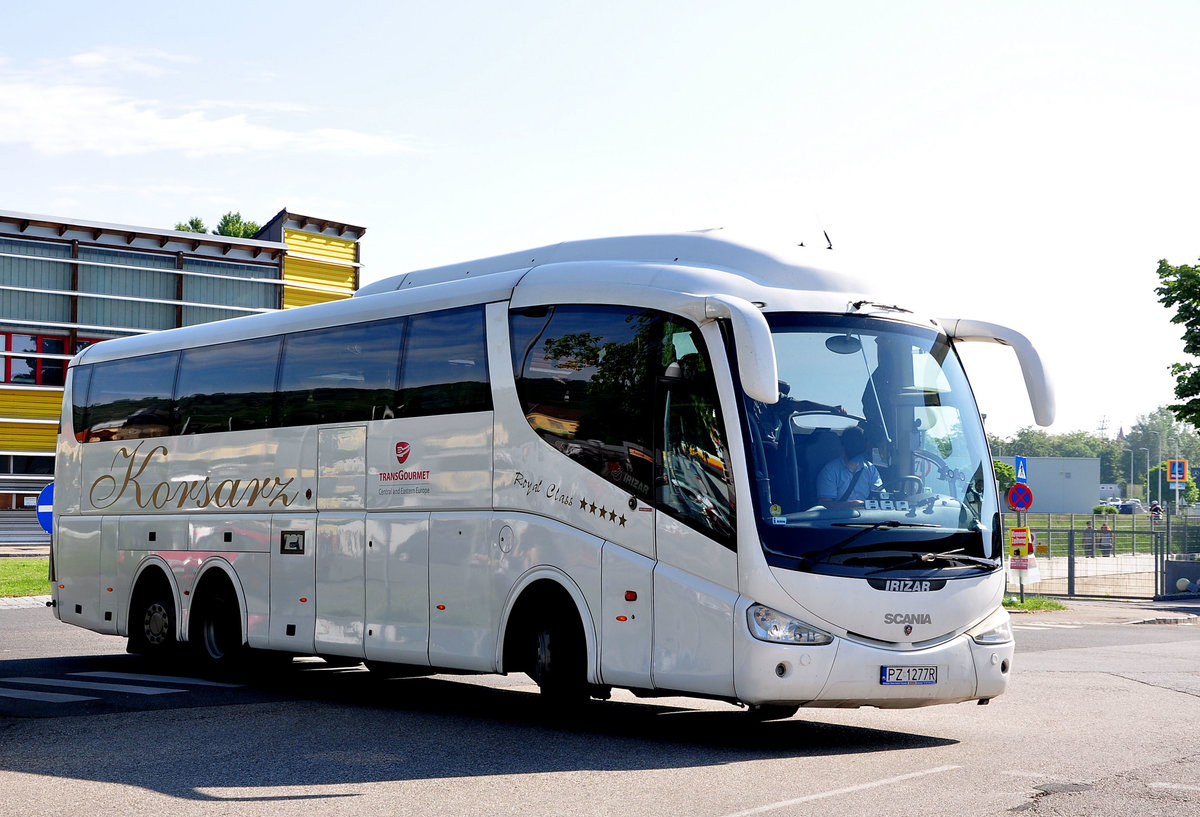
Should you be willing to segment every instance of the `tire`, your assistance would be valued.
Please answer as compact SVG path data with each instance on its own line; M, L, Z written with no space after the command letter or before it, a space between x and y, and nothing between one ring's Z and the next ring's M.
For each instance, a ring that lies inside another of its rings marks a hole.
M176 632L177 623L175 603L166 581L159 579L143 583L135 596L131 609L129 628L128 651L155 660L163 660L175 656L178 646Z
M242 638L240 609L236 600L220 588L192 608L189 636L189 642L194 657L203 668L212 671L226 671L239 667L245 657L246 649Z
M586 648L581 625L573 609L568 611L560 607L550 619L534 625L530 630L530 636L527 642L532 653L529 674L538 686L544 699L552 704L566 704L582 702L588 698L586 676Z
M787 719L795 715L799 708L798 705L761 704L748 706L747 716L752 720L758 722Z

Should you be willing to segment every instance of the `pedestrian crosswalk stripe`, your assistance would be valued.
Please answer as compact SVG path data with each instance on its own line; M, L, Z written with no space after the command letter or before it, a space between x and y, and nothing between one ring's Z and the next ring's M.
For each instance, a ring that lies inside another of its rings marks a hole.
M9 689L0 687L0 697L51 703L67 703L97 700L95 697L37 691L35 690Z
M212 681L205 679L173 676L115 672L93 671L94 672L71 673L72 676L138 681L163 682L193 686L207 686L225 688L243 688L245 684L240 684Z
M154 695L185 692L185 690L172 688L147 686L128 684L115 684L47 678L16 677L3 679L9 683L16 683L34 686L43 686L114 692L143 695Z

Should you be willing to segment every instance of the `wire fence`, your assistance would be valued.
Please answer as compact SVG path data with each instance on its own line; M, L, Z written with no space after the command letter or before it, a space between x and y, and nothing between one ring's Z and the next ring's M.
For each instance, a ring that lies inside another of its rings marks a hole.
M1021 526L1030 530L1036 571L1009 571L1008 592L1023 590L1052 595L1143 598L1200 592L1200 517L1138 515L1005 513L1003 517L1003 530Z

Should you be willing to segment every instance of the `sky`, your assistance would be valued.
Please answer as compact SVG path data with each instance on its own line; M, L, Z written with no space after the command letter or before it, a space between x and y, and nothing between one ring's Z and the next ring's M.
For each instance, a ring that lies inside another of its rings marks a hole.
M1009 325L1034 340L1055 383L1058 413L1049 433L1115 433L1174 399L1170 363L1183 360L1181 333L1155 295L1158 259L1188 265L1200 258L1200 58L1200 2L1176 2L803 2L799 0L547 2L203 3L186 16L138 2L65 2L7 7L0 45L0 209L164 229L198 215L212 227L227 210L263 224L282 208L365 227L363 283L394 273L579 238L716 228L811 247L818 263L846 268L911 309L938 317L967 317ZM1002 347L971 344L962 355L990 432L1005 437L1034 422L1014 355Z

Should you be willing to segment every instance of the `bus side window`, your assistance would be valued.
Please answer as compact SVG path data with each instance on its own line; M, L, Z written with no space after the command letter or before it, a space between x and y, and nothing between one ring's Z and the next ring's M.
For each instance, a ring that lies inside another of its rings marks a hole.
M85 441L123 440L166 436L170 433L172 422L172 398L179 356L177 351L94 364L86 411Z
M283 426L390 419L396 415L396 385L400 351L407 319L399 318L301 332L286 336L279 381L279 424Z
M270 428L273 424L272 409L281 342L279 337L264 338L190 349L183 351L175 393L176 421L174 434L193 434Z
M668 350L674 350L674 358L658 381L659 435L657 440L658 482L658 506L663 511L731 548L735 541L735 514L727 444L714 380L702 340L696 330L681 331L668 332Z
M564 305L515 311L509 316L517 390L528 424L547 443L566 456L646 502L653 502L653 426L651 418L654 382L662 367L662 313L630 307Z
M474 306L412 316L403 352L399 392L397 398L399 416L420 416L483 411L491 410L492 406L487 360L487 349L483 308Z
M94 365L82 365L72 369L72 431L77 441L82 442L87 439L87 406Z

